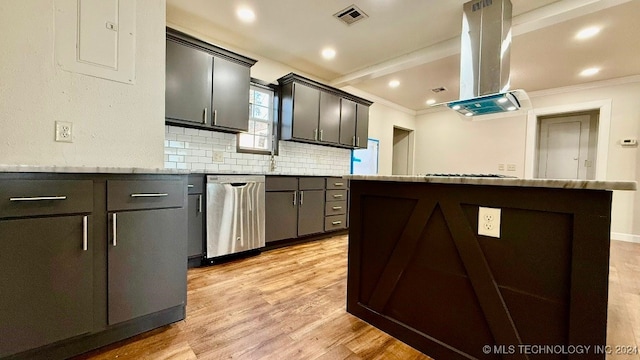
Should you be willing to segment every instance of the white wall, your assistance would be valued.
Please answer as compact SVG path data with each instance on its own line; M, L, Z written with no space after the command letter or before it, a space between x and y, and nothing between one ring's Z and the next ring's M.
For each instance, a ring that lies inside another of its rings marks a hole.
M522 116L474 122L462 120L453 111L446 110L416 116L416 173L441 172L464 173L498 173L523 177L526 133L526 116ZM637 104L640 97L640 82L610 84L588 89L558 89L544 93L530 94L533 108L541 108L611 99L611 119L606 180L640 180L640 175L637 170L638 158L638 148L621 148L619 141L623 138L640 136L640 114L637 110ZM634 209L640 209L640 197L634 192L615 191L612 212L612 232L624 234L640 235L640 222L634 214ZM516 172L498 171L498 163L516 164Z
M25 1L0 1L0 50L0 130L0 164L146 167L163 168L164 123L165 33L165 0L137 0L136 37L136 85L131 85L64 71L54 64L54 0L29 0ZM73 143L54 143L55 120L73 122Z

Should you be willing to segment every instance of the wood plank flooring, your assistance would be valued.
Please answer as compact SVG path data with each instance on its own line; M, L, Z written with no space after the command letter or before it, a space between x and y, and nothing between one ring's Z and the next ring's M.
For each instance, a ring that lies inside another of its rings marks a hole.
M346 286L347 236L341 236L266 252L258 256L219 265L189 270L187 317L184 321L84 354L76 359L301 359L430 359L418 351L359 320L345 312ZM608 333L608 345L636 346L640 345L640 244L612 241ZM640 360L637 354L613 354L606 359L625 359Z

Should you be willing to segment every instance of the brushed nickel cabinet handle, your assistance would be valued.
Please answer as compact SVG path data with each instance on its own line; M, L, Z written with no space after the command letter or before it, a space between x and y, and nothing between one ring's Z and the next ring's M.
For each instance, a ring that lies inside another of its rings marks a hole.
M334 221L333 220L332 225L338 225L342 223L342 221Z
M296 206L297 204L297 191L294 191L293 196L293 206Z
M14 202L23 201L37 201L58 200L66 200L68 196L42 196L38 197L14 197L9 199L9 200Z
M188 184L188 188L194 188L194 184Z
M113 214L112 223L112 231L113 233L112 244L114 247L117 246L117 214L115 213Z
M304 191L300 191L300 202L299 202L301 206L303 205L304 195Z
M198 213L202 213L202 195L198 195L198 207L197 211Z
M336 198L341 198L344 196L341 194L334 194L333 197Z
M323 131L324 130L320 129L319 134L320 134L319 136L319 140L322 141L323 139Z
M335 185L333 186L342 186L345 184L342 182L337 182L333 184Z
M318 128L314 129L314 140L316 140L317 142L318 138L318 129L316 129Z
M353 136L352 141L352 145L355 146L356 146L356 136Z
M342 209L342 206L333 206L332 209L334 210L338 210Z
M133 198L156 197L164 197L168 196L168 193L133 193L130 196Z
M203 113L202 124L206 124L207 123L207 119L208 109L209 108L205 107Z
M84 216L83 219L83 240L82 245L83 251L87 251L88 249L88 216Z
M213 113L213 125L217 125L217 110L214 110Z
M360 146L360 142L359 139L360 139L358 135L356 145L357 146L359 147Z

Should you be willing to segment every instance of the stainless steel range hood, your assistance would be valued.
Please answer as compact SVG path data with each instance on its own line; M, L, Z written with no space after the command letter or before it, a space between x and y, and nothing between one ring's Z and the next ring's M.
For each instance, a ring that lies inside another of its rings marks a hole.
M509 91L510 85L510 63L512 6L510 0L475 0L463 4L463 15L461 41L460 82L460 100L447 103L448 107L467 117L516 111L529 104L528 98L524 90L517 90Z

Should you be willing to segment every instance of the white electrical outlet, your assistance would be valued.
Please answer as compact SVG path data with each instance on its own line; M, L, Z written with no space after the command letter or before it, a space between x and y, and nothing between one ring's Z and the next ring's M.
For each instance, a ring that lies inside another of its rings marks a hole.
M495 208L479 207L478 216L478 235L483 235L493 237L500 238L501 211L499 208Z
M507 170L510 171L516 171L516 165L514 164L508 164L507 166Z
M213 162L217 162L220 163L224 162L224 153L221 151L213 151L213 155L212 157Z
M72 122L56 121L55 124L55 141L58 142L69 142L69 143L73 142L72 133Z

